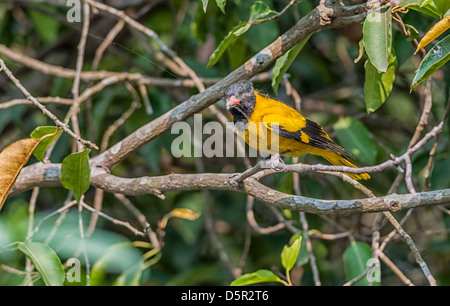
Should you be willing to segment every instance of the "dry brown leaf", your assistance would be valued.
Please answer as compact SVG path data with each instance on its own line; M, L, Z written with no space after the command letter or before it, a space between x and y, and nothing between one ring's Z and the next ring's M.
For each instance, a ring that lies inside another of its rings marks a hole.
M5 201L9 194L9 193L22 169L28 161L37 145L45 138L53 136L55 134L48 134L39 139L29 138L19 140L5 148L0 154L0 210L1 210Z
M20 172L23 167L28 161L33 151L37 145L40 141L40 139L26 138L28 139L22 139L10 145L3 150L0 154L0 210L1 210L6 199Z

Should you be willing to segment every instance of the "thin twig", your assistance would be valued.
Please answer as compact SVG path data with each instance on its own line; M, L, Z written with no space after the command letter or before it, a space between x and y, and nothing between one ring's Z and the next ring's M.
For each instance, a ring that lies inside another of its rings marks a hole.
M277 19L283 15L291 6L297 2L297 0L291 0L280 12L275 15L272 16L264 19L258 19L251 22L253 24L258 24L270 21Z
M116 198L132 213L141 224L143 228L147 234L151 243L152 243L155 249L161 249L161 244L158 238L156 233L152 230L151 226L144 214L134 206L128 198L121 194L114 194L115 198Z
M311 240L309 236L309 226L306 218L306 214L303 212L299 212L300 220L301 221L304 235L303 236L305 240L305 244L307 249L309 259L311 268L313 274L313 278L315 286L321 286L321 282L315 256L313 252L313 248Z
M405 163L405 178L406 184L408 191L412 194L416 194L416 191L414 185L412 181L412 164L411 159L409 155L406 155L404 159Z
M313 252L313 248L311 240L309 234L309 227L306 216L305 212L299 212L299 215L302 226L303 232L303 236L305 240L305 245L307 249L310 264L313 275L313 281L316 286L321 286L320 278L315 256ZM293 172L293 188L294 192L297 196L301 196L300 187L300 177L299 173ZM298 162L298 157L294 158L294 162ZM296 106L299 107L299 105Z
M423 108L421 116L418 124L416 127L413 137L412 137L408 146L408 149L412 147L415 143L416 144L420 137L425 127L428 123L428 119L432 106L432 96L431 92L432 88L432 77L429 77L426 82L426 84L423 93Z
M239 267L241 271L243 271L245 267L247 260L248 255L250 250L252 234L252 227L249 225L248 224L245 235L244 245L240 261Z
M412 147L403 154L398 157L386 161L377 165L357 168L345 166L339 166L316 164L317 165L299 164L284 165L282 172L296 172L300 173L315 172L333 172L345 172L358 174L365 173L379 172L389 168L396 167L421 148L431 139L441 132L445 122L441 122L432 129L419 141ZM259 173L263 166L257 164L252 168L238 175L234 180L237 182L241 182L246 179L253 176L257 179L280 171L272 169L267 169L261 174Z
M214 217L212 212L211 197L209 190L202 190L205 202L204 210L205 220L205 228L212 244L218 253L220 259L225 265L231 275L235 278L237 278L242 275L242 271L239 267L235 266L230 257L226 251L222 243L217 236L215 232L214 223ZM204 171L204 164L202 158L196 158L195 161L196 170L200 172ZM194 138L194 142L199 140Z
M133 99L131 105L128 110L124 113L111 125L108 128L105 132L102 141L101 146L101 150L102 152L107 149L109 142L110 138L117 129L124 124L127 119L133 114L136 109L140 107L139 100L137 93L133 87L127 82L125 82L125 87L129 90L133 97Z
M264 228L259 226L255 218L253 210L254 200L254 198L250 196L247 197L246 214L247 220L252 229L256 232L260 234L267 234L272 233L285 228L285 224L282 222L272 226L264 227Z
M90 7L86 0L84 1L83 8L83 24L82 29L81 38L77 47L78 52L76 64L76 73L72 89L72 94L75 99L77 98L79 93L80 79L81 72L83 67L85 50L89 30L90 18Z
M439 141L439 140L441 133L438 133L435 137L435 141L431 150L429 154L429 157L427 165L424 174L424 178L425 182L424 187L424 191L430 190L431 188L430 184L431 172L432 167L434 162L434 158L437 148ZM450 111L450 98L449 98L444 114L441 120L443 122L445 122L447 118Z
M382 242L379 248L381 250L379 251L384 251L387 245L395 235L397 232L395 228L385 237L384 237ZM402 227L404 224L410 216L413 210L411 209L409 209L400 221L399 223Z
M36 204L40 189L39 187L34 187L36 188L33 188L32 194L30 198L28 212L29 213L28 220L28 225L27 236L32 232L34 224L34 215ZM29 257L26 257L25 267L26 275L24 281L25 284L29 285L33 285L32 277L32 273L34 269L34 267Z
M396 229L397 231L405 241L408 246L412 252L417 262L422 270L424 274L431 286L436 286L437 282L431 273L426 263L423 259L418 249L410 236L401 226L398 221L394 218L390 212L382 212L390 222Z
M3 60L0 59L0 64L1 70L3 70L8 77L16 86L26 97L30 101L37 107L59 127L61 128L73 138L82 144L87 145L97 150L99 149L95 144L89 141L83 139L78 135L73 132L67 125L63 123L52 113L43 105L37 101L37 99L32 96L28 91L28 90L24 88L20 82L12 73L5 64Z
M83 254L85 263L86 273L86 285L89 286L90 284L90 263L89 258L87 252L86 242L86 238L84 230L84 227L82 215L83 204L84 204L83 199L80 202L81 205L78 205L78 220L79 230L81 242L81 250Z
M343 284L343 286L351 286L353 285L367 276L367 273L376 267L376 264L374 262L373 264L369 266L360 274L349 281Z
M96 50L94 60L93 58L92 66L92 70L97 70L101 59L108 46L110 46L116 37L121 31L126 23L123 20L119 20L114 27L112 27L102 42Z
M81 201L81 206L94 213L99 215L99 216L104 218L108 220L117 225L120 225L128 229L137 236L145 237L145 233L141 231L140 231L134 227L128 222L119 220L108 215L100 211L98 211L85 203L86 202Z
M72 91L73 98L76 100L74 104L73 103L70 109L66 121L70 115L72 123L73 130L79 135L81 135L78 119L78 114L80 110L80 101L77 101L79 95L80 79L80 75L83 67L84 61L84 57L87 38L89 32L90 18L90 7L86 0L83 4L83 23L81 37L77 49L78 51L76 65L76 73L73 84ZM83 150L83 146L78 142L78 146L77 151Z
M66 105L70 105L73 103L73 99L69 99L57 97L36 97L37 100L42 104L52 103L57 104ZM14 99L1 103L0 104L0 110L9 108L18 105L33 105L33 104L30 100L26 99Z
M191 78L194 82L198 88L203 88L204 91L204 85L195 73L189 66L185 64L183 60L160 39L156 32L146 27L132 18L128 16L125 12L118 10L112 7L93 0L85 0L90 4L100 10L104 11L117 17L123 20L130 26L150 37L158 44L162 51L170 56Z
M403 283L409 286L414 286L414 285L410 279L390 260L383 252L379 251L378 250L377 255L383 262L385 264L392 270Z

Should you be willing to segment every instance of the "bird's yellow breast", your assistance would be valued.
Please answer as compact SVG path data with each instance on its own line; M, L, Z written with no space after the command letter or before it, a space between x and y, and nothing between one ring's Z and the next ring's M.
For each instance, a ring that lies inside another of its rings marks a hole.
M309 138L305 133L301 133L301 138L304 144L294 139L283 137L279 135L274 131L277 126L289 131L295 132L299 131L306 126L306 118L292 108L278 101L264 97L255 92L256 98L255 108L248 120L247 128L243 131L239 131L240 135L244 138L246 143L254 149L267 154L275 154L288 151L285 155L290 156L297 156L306 153L318 154L320 149L307 145Z

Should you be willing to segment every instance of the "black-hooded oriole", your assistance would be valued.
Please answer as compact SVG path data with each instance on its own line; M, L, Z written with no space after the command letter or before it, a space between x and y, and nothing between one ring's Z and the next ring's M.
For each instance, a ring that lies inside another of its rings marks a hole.
M334 165L339 165L357 167L347 160L353 158L351 154L346 151L340 146L333 142L327 134L319 124L305 117L294 109L283 103L263 96L259 94L255 91L251 82L242 82L231 85L225 92L226 98L226 106L233 118L234 123L241 135L250 146L257 150L271 154L281 153L283 155L295 157L307 153L321 156ZM358 180L371 178L367 173L358 174L346 173L352 178ZM271 143L270 135L274 133L279 136L276 146ZM263 131L258 126L262 126L267 131ZM261 134L268 135L262 137Z

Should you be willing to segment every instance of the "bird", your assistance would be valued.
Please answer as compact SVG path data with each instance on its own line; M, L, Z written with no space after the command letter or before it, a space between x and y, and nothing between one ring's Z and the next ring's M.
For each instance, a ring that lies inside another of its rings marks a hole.
M249 146L256 150L272 155L297 157L306 153L321 156L334 165L358 168L348 160L355 159L352 155L333 141L318 123L304 116L293 108L279 101L264 96L256 91L250 81L233 83L225 90L226 108L231 115L235 126L242 137ZM370 178L369 174L365 173L358 174L352 173L345 173L355 180L366 180ZM272 141L272 135L277 135L277 142Z

